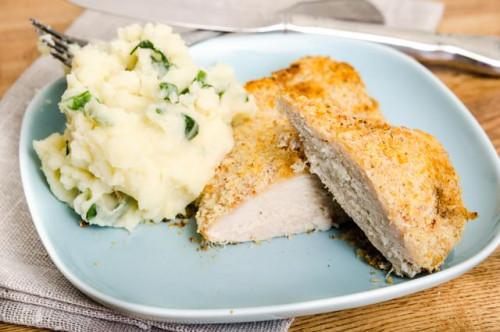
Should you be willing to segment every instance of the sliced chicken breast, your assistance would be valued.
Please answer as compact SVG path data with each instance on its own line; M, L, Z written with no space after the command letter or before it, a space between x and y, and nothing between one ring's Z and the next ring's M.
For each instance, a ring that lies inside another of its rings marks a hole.
M296 131L289 122L284 112L277 108L276 98L287 92L291 92L317 99L321 101L336 100L344 106L345 111L367 117L382 118L376 102L366 94L364 85L356 71L348 64L337 62L325 57L306 57L296 62L286 69L276 72L270 77L247 83L246 88L256 99L258 110L256 115L253 119L237 125L234 129L235 146L218 168L214 177L204 190L198 203L199 209L196 216L199 231L207 241L215 243L229 243L264 240L279 236L286 236L316 230L325 230L346 218L345 214L331 198L315 175L311 175L305 162L301 144Z
M363 231L372 244L391 262L396 273L412 277L422 271L433 271L439 268L452 249L460 240L465 223L469 219L475 218L476 214L467 210L462 200L458 177L443 146L432 136L419 130L392 126L381 120L365 119L345 114L339 105L320 102L300 95L292 94L280 101L281 106L297 129L304 144L304 149L312 172L317 174L344 210Z

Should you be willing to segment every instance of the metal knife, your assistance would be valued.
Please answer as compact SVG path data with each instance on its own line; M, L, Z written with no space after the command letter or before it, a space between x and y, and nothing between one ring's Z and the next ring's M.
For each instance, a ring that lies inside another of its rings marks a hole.
M232 6L228 6L227 2L214 0L209 3L205 1L195 1L197 7L187 6L187 2L180 0L168 1L168 13L158 9L164 8L167 2L163 0L147 0L148 7L139 1L127 1L127 9L125 13L119 1L111 0L71 0L76 4L116 14L128 16L133 12L135 17L152 21L160 21L182 27L226 32L255 33L289 31L329 35L377 43L397 48L423 62L444 65L492 76L500 76L500 38L495 36L472 36L436 34L418 31L392 28L373 23L382 23L384 18L372 14L378 10L369 7L371 3L364 1L351 1L355 3L365 3L363 10L345 10L347 1L342 6L342 2L325 0L302 2L290 7L280 6L285 4L285 0L273 0L273 11L263 6L250 8L242 6L240 2L234 2ZM361 23L356 21L366 21L366 12L362 11L371 11L373 19L372 23ZM197 15L196 23L192 19L194 10L205 15ZM339 19L331 19L332 16Z

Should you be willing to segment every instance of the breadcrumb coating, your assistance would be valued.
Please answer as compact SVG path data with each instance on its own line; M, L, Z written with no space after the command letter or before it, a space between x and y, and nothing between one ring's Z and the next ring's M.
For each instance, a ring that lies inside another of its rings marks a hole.
M303 119L307 127L321 140L340 147L356 164L365 176L381 205L392 228L399 237L409 256L409 261L425 270L432 271L439 267L452 249L459 242L466 221L475 218L477 214L466 209L462 200L459 179L450 161L447 153L437 139L423 131L393 126L380 119L369 119L345 114L340 105L335 103L326 103L293 93L284 98L284 103L291 105L288 110L299 114Z
M382 119L377 102L368 96L364 84L355 69L348 64L335 61L327 57L316 56L299 59L288 68L275 72L269 77L249 82L245 86L246 90L254 96L258 110L253 118L234 127L234 147L221 163L211 181L205 188L198 202L199 208L197 215L198 232L205 236L208 228L247 200L265 191L272 185L308 171L299 139L295 129L290 124L285 114L277 106L276 99L287 92L326 102L335 101L341 105L345 113L351 113L366 118Z

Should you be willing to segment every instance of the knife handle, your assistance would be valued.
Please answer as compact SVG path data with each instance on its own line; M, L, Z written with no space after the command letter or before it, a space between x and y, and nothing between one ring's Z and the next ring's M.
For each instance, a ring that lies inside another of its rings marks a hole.
M377 25L334 20L294 14L289 14L284 17L283 28L288 31L329 35L377 43L397 48L423 62L433 64L440 64L492 76L500 76L500 38L492 36L477 36L443 35L410 30L398 29Z

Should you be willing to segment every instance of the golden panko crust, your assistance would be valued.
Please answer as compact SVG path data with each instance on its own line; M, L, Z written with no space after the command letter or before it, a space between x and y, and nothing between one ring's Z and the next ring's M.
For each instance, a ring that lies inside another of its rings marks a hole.
M198 224L198 230L203 236L211 224L226 215L248 198L263 192L271 185L294 175L293 164L302 163L302 155L297 136L284 114L276 111L274 98L278 93L279 87L271 78L265 78L260 80L251 82L246 85L246 90L255 97L258 110L254 118L238 125L234 128L234 137L235 145L217 169L213 178L205 188L199 202L199 209L196 217Z
M294 106L290 110L299 113L306 123L322 140L338 146L364 171L379 199L393 227L411 256L411 262L429 271L437 269L460 239L466 220L475 218L477 214L466 209L462 200L458 177L445 150L436 138L422 131L392 126L379 120L366 119L345 115L338 105L324 103L302 96L292 95L285 99L287 103Z
M205 236L207 229L215 222L229 213L246 200L267 190L271 185L307 171L303 161L304 157L297 133L288 120L286 116L276 105L276 99L284 93L292 93L326 101L333 99L337 100L347 112L351 112L367 117L382 118L376 102L367 95L364 84L356 71L348 64L335 61L326 57L305 57L293 63L289 68L275 72L272 76L246 83L246 90L255 98L258 109L255 117L234 127L235 146L221 163L211 181L205 188L198 202L199 208L197 215L198 231Z
M272 76L279 82L282 87L283 93L304 96L310 99L316 99L320 102L325 103L333 103L339 106L338 110L345 114L366 118L384 119L375 100L368 95L364 84L360 76L352 66L346 63L334 61L327 57L317 56L315 57L305 57L295 62L288 68L275 72Z

